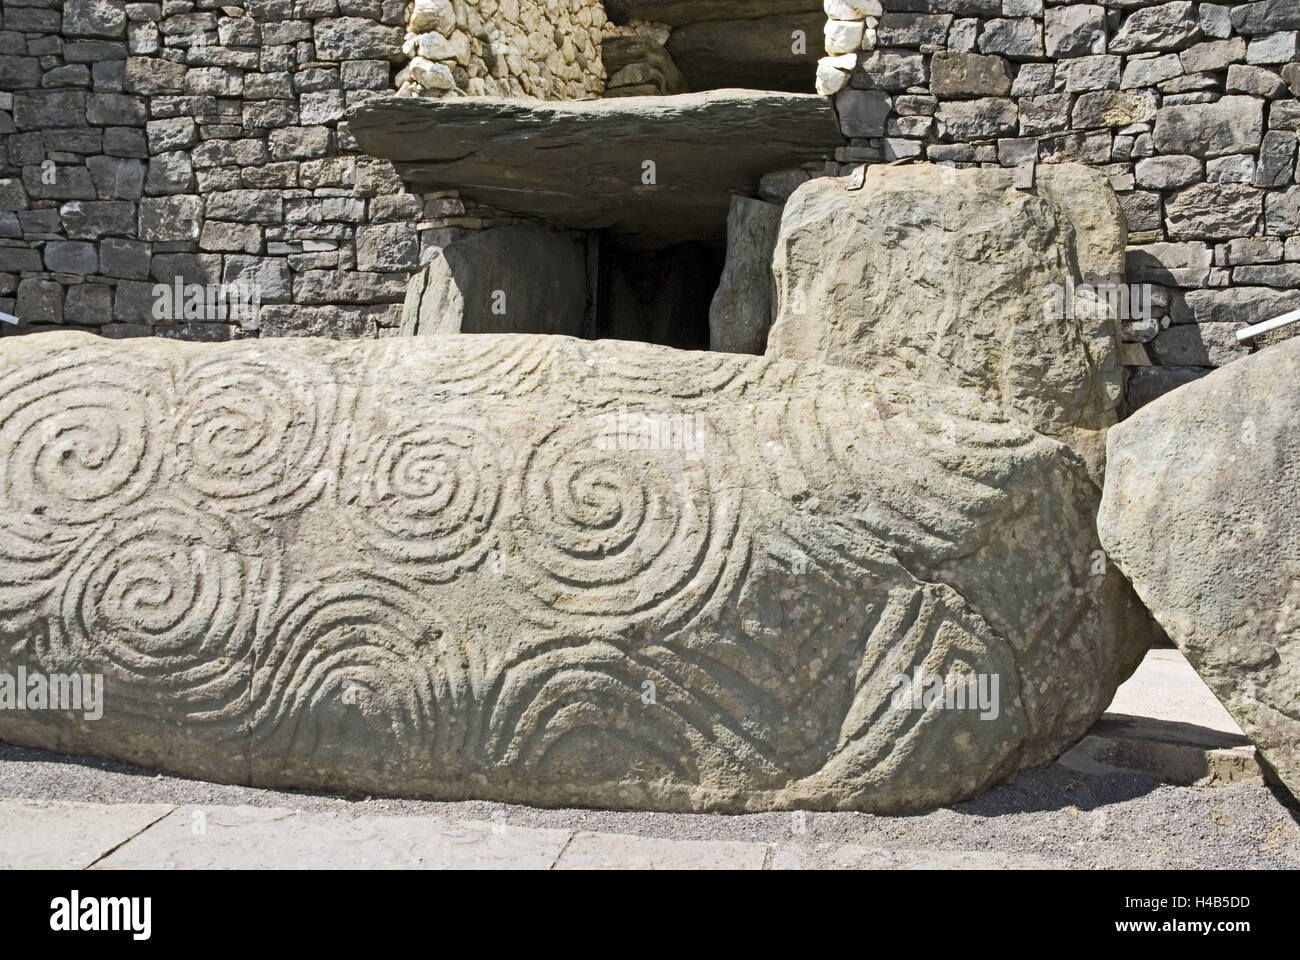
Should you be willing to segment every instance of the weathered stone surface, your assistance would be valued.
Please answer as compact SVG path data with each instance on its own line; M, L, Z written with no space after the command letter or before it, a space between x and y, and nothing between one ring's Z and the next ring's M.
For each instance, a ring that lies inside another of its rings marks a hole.
M772 275L772 258L781 220L782 206L742 197L733 197L728 222L728 236L726 264L710 309L710 350L725 352L763 354L774 315L774 283Z
M402 333L407 336L430 336L465 333L521 333L581 335L586 297L585 252L580 240L571 235L527 226L505 226L474 232L439 249L434 259L411 279L402 313Z
M736 20L713 20L682 26L672 32L665 48L693 90L727 87L739 87L807 93L812 93L817 62L820 52L817 40L823 33L826 20L824 13L820 9L794 15ZM792 53L794 31L802 31L808 38L807 49L801 54Z
M607 0L606 7L611 19L619 23L638 20L677 25L708 21L749 19L784 14L823 12L823 0ZM880 15L880 3L871 0L836 0L851 9L875 11L869 15ZM843 19L856 19L847 14Z
M1263 195L1252 187L1236 183L1208 183L1192 186L1169 197L1165 204L1165 213L1170 239L1228 239L1251 235L1263 211Z
M1111 53L1135 53L1144 51L1181 49L1193 42L1202 35L1190 0L1177 0L1172 2L1139 9L1128 15L1117 32L1110 40L1109 47Z
M1039 168L1037 194L1014 190L1011 170L959 170L927 165L895 168L868 167L863 189L850 192L847 179L822 178L799 187L787 205L773 263L778 295L776 320L768 342L768 355L857 367L882 375L915 377L930 382L957 383L985 393L1033 428L1076 444L1100 476L1102 434L1115 417L1121 390L1117 321L1083 300L1064 310L1067 288L1087 276L1102 278L1123 275L1125 242L1118 203L1102 176L1074 165Z
M933 56L931 63L931 92L937 97L982 97L986 96L1003 97L1011 91L1012 78L1010 66L1002 57L940 51Z
M51 334L0 341L0 670L104 674L103 717L72 711L0 710L0 736L12 743L113 756L190 775L250 784L539 803L743 811L792 807L912 810L954 801L1059 752L1093 723L1147 645L1135 600L1116 570L1097 568L1096 487L1066 447L1007 419L969 390L784 361L551 337L491 336L339 343L303 340L197 344ZM984 683L986 711L955 702L971 683Z
M1162 153L1191 155L1199 157L1213 157L1254 150L1260 145L1264 130L1262 101L1250 97L1228 96L1214 103L1164 107L1159 110L1153 132L1154 143Z
M1300 340L1291 340L1245 358L1160 398L1111 432L1104 499L1098 521L1103 544L1166 631L1293 793L1300 796L1300 529Z
M948 139L963 141L1011 136L1017 132L1018 114L1014 101L1006 98L987 97L975 100L946 102L939 105L936 117L944 125Z
M1106 12L1103 6L1091 4L1072 4L1046 9L1044 17L1044 26L1046 53L1048 57L1069 57L1102 54L1106 53Z
M689 240L722 239L731 193L753 194L763 173L823 158L843 142L830 104L821 96L732 90L670 97L632 97L580 102L517 102L487 99L372 98L351 109L349 123L363 151L392 160L416 193L424 187L460 189L464 195L505 209L540 216L579 229L608 227L649 247L663 247Z

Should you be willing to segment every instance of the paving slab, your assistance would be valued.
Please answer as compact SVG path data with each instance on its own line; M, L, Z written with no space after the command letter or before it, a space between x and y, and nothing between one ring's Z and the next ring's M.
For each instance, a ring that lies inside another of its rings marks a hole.
M96 865L96 869L245 869L249 868L352 869L422 868L427 869L550 869L572 834L568 830L518 827L486 822L454 821L431 817L353 817L335 814L308 813L281 808L195 806L179 809Z
M1059 762L1070 769L1097 775L1118 771L1147 773L1169 783L1217 785L1249 780L1260 781L1265 775L1248 738L1178 650L1161 648L1149 651L1135 674L1118 689L1107 711L1080 742L1062 756Z
M82 869L87 868L176 809L172 804L99 804L40 800L2 799L0 803L0 869Z
M773 845L770 868L784 870L833 869L906 870L966 870L1069 869L1071 864L1066 860L1029 854L1010 854L985 850L898 849L854 844L843 845L819 844L812 846L790 845Z
M764 869L769 847L761 843L694 841L583 832L575 835L556 865L556 869L637 869L658 870L703 869L758 870Z

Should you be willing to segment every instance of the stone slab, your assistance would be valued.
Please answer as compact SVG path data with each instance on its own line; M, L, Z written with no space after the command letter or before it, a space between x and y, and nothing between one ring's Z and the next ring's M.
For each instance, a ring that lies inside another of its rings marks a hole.
M67 869L76 870L88 868L176 809L168 804L115 805L36 800L0 799L0 869L9 870L33 869Z
M507 210L544 218L574 229L610 228L632 242L655 249L683 242L722 239L732 192L755 196L762 174L830 156L842 143L830 102L823 96L747 90L718 90L668 97L629 97L588 101L548 102L469 97L446 99L380 97L367 100L349 110L349 124L363 151L391 161L414 192L454 188L470 198Z

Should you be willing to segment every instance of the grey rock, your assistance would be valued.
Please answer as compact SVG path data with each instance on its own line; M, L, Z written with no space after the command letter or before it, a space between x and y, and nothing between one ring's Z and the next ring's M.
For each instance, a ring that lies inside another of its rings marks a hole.
M725 266L710 308L710 350L732 353L763 354L775 313L774 283L772 273L773 255L782 216L782 206L741 197L733 197L727 225L727 254Z
M885 12L878 20L878 42L881 47L919 47L926 45L941 47L947 42L948 32L954 18L949 14L899 13Z
M93 240L108 235L128 236L134 234L136 227L136 204L128 201L93 201L87 202L75 200L62 205L58 211L68 238Z
M1108 55L1096 55L1070 59L1058 62L1056 66L1056 77L1058 85L1063 84L1066 91L1077 92L1092 90L1119 89L1121 81L1121 57Z
M1154 360L1161 365L1174 366L1222 366L1249 354L1249 346L1238 341L1235 334L1244 325L1240 322L1206 322L1208 323L1175 325L1161 332L1148 346Z
M1193 3L1188 0L1177 0L1171 2L1140 9L1128 15L1110 41L1109 48L1111 53L1134 53L1157 50L1177 50L1185 47L1201 37L1201 30L1193 13Z
M358 225L356 237L356 264L358 269L370 271L390 271L413 270L418 266L419 252L418 238L412 223L383 223L383 224Z
M1168 392L1211 373L1213 368L1199 367L1162 367L1153 366L1130 369L1126 397L1129 409L1137 410Z
M126 15L121 5L108 0L64 0L62 7L62 35L70 37L89 37L113 39L124 37L126 32Z
M1238 183L1207 183L1193 186L1174 194L1165 201L1165 214L1169 237L1173 239L1225 239L1252 235L1263 211L1263 195L1252 187Z
M369 19L354 17L315 20L313 26L313 38L316 54L321 60L336 61L367 59L402 62L404 58L401 49L403 38L403 31L401 27L383 25Z
M1221 40L1198 43L1182 51L1179 57L1186 73L1213 72L1228 69L1229 65L1241 63L1246 57L1246 41L1238 37L1228 40Z
M24 324L57 324L62 322L64 287L56 282L33 278L27 278L19 281L14 312ZM40 258L32 251L23 251L34 256L37 262L33 269L40 270Z
M949 139L961 141L1004 137L1016 134L1019 117L1014 101L1004 98L982 98L977 100L944 102L940 104L935 117L946 126L946 135Z
M983 54L997 54L1013 59L1032 59L1044 56L1043 29L1039 21L1029 18L994 19L986 23L979 36L978 49Z
M1212 264L1212 249L1204 243L1187 242L1183 243L1160 243L1129 246L1127 250L1127 278L1129 282L1162 284L1169 286L1199 287L1204 285Z
M95 244L83 241L51 241L45 244L44 259L47 270L55 272L87 275L97 273L98 257Z
M155 154L150 158L145 188L152 195L190 193L194 189L195 181L191 155L188 151L169 151Z
M1158 112L1153 134L1155 145L1162 153L1184 154L1208 158L1257 149L1261 143L1264 129L1262 101L1251 97L1226 96L1214 103L1162 107Z
M841 131L848 137L882 137L886 131L886 122L892 111L892 103L888 94L878 90L844 89L835 95L834 102Z
M1169 155L1151 157L1139 161L1135 167L1135 179L1136 185L1145 189L1158 190L1178 189L1200 181L1203 176L1203 164L1198 158L1190 156Z
M1182 76L1185 71L1181 60L1178 55L1172 53L1159 56L1138 57L1130 57L1125 65L1120 86L1124 89L1151 86Z
M1289 0L1260 0L1260 2L1240 4L1234 6L1231 12L1231 19L1234 27L1238 32L1248 35L1265 34L1283 30L1300 30L1300 10Z
M1206 178L1209 182L1224 183L1253 183L1256 178L1256 162L1254 157L1247 155L1232 155L1206 161Z
M1069 123L1069 114L1072 98L1069 93L1022 98L1018 101L1020 114L1020 132L1024 135L1036 135L1065 130Z
M906 375L980 389L1041 433L1070 439L1096 468L1100 462L1099 436L1113 419L1122 389L1115 320L1101 310L1065 310L1064 299L1071 283L1123 275L1125 244L1118 203L1102 176L1077 166L1039 167L1036 194L1013 190L1011 170L967 170L921 165L892 168L868 166L863 189L852 191L845 179L821 178L804 185L788 201L774 258L778 313L768 341L768 355L858 367L883 375ZM993 325L980 335L969 334L973 317ZM1045 355L1060 359L1047 371L1040 360Z
M99 198L113 200L132 200L141 198L144 184L144 165L140 160L136 159L107 156L92 156L87 158L86 165L93 181Z
M1294 712L1299 664L1293 641L1300 628L1300 473L1287 467L1295 461L1300 403L1300 340L1294 339L1269 348L1162 397L1111 432L1105 492L1098 521L1103 544L1160 623L1294 795L1300 795L1300 724Z
M1300 186L1294 186L1283 192L1268 192L1267 197L1266 224L1268 233L1284 236L1300 232Z
M196 195L178 195L164 198L145 198L139 202L139 238L146 241L181 241L198 239L203 215L203 199Z
M1044 29L1046 56L1051 57L1071 57L1106 53L1106 12L1103 6L1093 4L1073 4L1048 8L1044 15Z
M1245 60L1250 64L1285 64L1296 61L1300 56L1300 32L1292 31L1277 33L1251 39Z
M406 336L437 336L466 333L512 333L582 335L585 310L586 283L584 246L571 235L530 226L506 226L471 233L463 239L442 246L428 265L411 278L402 312L402 333Z
M1270 319L1300 307L1300 291L1280 291L1264 287L1237 286L1232 288L1188 291L1184 296L1186 315L1175 316L1176 324L1183 322L1201 325L1217 325L1225 327L1234 323L1250 325Z
M1072 113L1073 125L1077 128L1116 127L1151 121L1156 117L1156 102L1154 94L1138 94L1109 90L1084 93L1077 98Z
M826 18L821 10L787 15L737 20L712 20L681 26L673 31L666 45L667 51L692 90L745 87L804 93L812 93ZM792 53L792 33L799 29L808 37L807 50L801 54Z
M67 323L90 326L99 326L112 321L113 288L106 284L98 283L84 283L70 287L67 292L64 305L64 319Z
M110 238L102 240L99 247L100 263L99 271L103 276L126 279L141 280L148 278L151 255L151 246L144 242L122 238Z
M1270 70L1245 64L1232 64L1228 69L1226 87L1227 93L1239 93L1272 99L1284 95L1287 89L1282 77Z
M625 23L631 20L641 20L677 26L704 21L733 21L785 14L804 13L823 10L820 0L607 0L606 7L611 20L617 23Z
M508 335L344 343L298 339L209 345L57 333L0 342L8 377L0 381L0 446L4 459L0 668L105 673L105 716L93 722L69 711L0 711L0 734L8 743L114 756L192 776L255 785L558 805L743 812L782 808L916 810L956 801L1055 755L1084 733L1140 658L1150 634L1118 570L1095 571L1097 488L1065 447L1002 418L971 391L764 358L682 352L650 345ZM998 714L898 695L914 668L931 687L999 678ZM677 422L681 449L639 449L641 416ZM66 445L68 434L118 440L92 461ZM62 428L48 441L39 426L53 416ZM117 590L129 579L165 590Z
M978 54L937 51L931 59L931 92L937 97L964 97L1005 96L1011 92L1012 74L1010 66L1005 59L995 56L983 56Z
M463 196L508 210L547 218L574 229L610 227L631 241L651 248L723 236L731 192L753 195L762 174L823 158L843 143L827 97L753 91L715 91L668 98L655 97L542 103L481 99L372 98L350 110L350 124L364 152L394 161L399 172L418 194L427 188L460 190ZM605 144L601 150L590 149L594 137Z
M877 50L868 55L861 55L850 81L852 86L862 89L876 89L892 91L903 91L926 83L926 58L921 54L902 51Z
M1231 20L1231 7L1225 5L1206 3L1201 3L1197 10L1198 23L1202 31L1207 37L1224 39L1230 36L1233 28Z

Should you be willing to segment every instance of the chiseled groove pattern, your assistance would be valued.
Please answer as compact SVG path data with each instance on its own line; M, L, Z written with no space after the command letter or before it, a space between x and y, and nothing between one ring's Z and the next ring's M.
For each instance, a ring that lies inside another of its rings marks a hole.
M49 657L53 663L72 663L93 650L116 699L126 697L148 710L164 690L185 704L186 720L198 723L218 721L237 727L247 706L247 669L255 638L257 583L264 573L261 560L242 551L248 539L237 534L230 518L156 495L125 511L121 519L101 525L71 559L53 601L58 616L51 621Z
M0 497L7 512L32 514L57 525L92 523L114 515L151 490L169 442L167 427L171 398L166 379L153 370L129 360L122 350L82 348L42 356L0 374Z
M357 441L344 460L343 497L355 508L347 513L350 533L362 549L375 554L377 562L395 564L418 579L433 583L450 582L465 570L480 566L491 546L491 532L504 485L504 473L496 458L506 446L482 417L447 417L435 421L402 423Z
M368 719L380 715L378 747L387 738L382 729L389 726L392 739L403 746L445 750L449 744L444 715L468 704L454 682L461 674L455 644L447 642L445 631L430 622L431 613L418 597L394 580L358 571L341 571L317 581L292 588L282 601L260 651L252 691L254 753L283 741L276 751L307 757L321 750L330 731L324 728L327 719L350 724L355 711Z
M520 600L521 614L544 623L577 618L590 625L601 619L623 625L711 592L721 576L736 535L740 507L738 497L722 488L709 452L694 461L677 451L601 450L597 442L604 421L594 415L554 429L531 444L521 469L521 499L504 551L510 558L509 572L519 589L509 592L510 601Z
M330 450L338 417L339 390L328 370L303 357L279 360L265 347L243 346L226 353L200 359L188 366L177 388L181 406L176 416L176 478L195 491L231 512L272 517L294 512L318 498L331 473Z
M49 628L34 654L44 665L101 664L136 711L248 738L251 761L362 770L410 768L426 779L473 774L488 783L572 783L612 752L632 756L647 779L721 791L781 789L830 775L861 784L898 775L914 752L935 751L932 712L890 710L891 677L915 667L1001 669L1006 646L951 588L915 579L894 554L898 548L943 553L1007 504L995 485L1048 442L981 407L959 411L946 390L887 384L872 393L853 375L761 358L681 354L670 372L654 347L491 335L389 345L155 345L171 366L134 364L126 346L26 352L37 359L0 369L0 468L0 571L23 571L0 585L0 628L9 634L23 617ZM697 452L602 449L596 440L613 405L626 402L642 412L701 416L708 440ZM852 511L854 503L886 504L919 486L924 510L906 527L884 506L877 520ZM523 622L519 637L488 637L505 656L486 656L475 631ZM884 453L902 447L917 465L880 477ZM59 470L69 460L98 497L78 498ZM977 479L953 481L942 467L959 463ZM31 489L49 493L41 513L32 517ZM495 605L495 620L476 615L481 598ZM496 430L496 416L512 417L514 435ZM21 469L40 474L10 494ZM641 702L645 680L656 684L655 703ZM924 401L936 414L900 415ZM51 429L27 408L44 403ZM790 573L797 554L808 571Z

